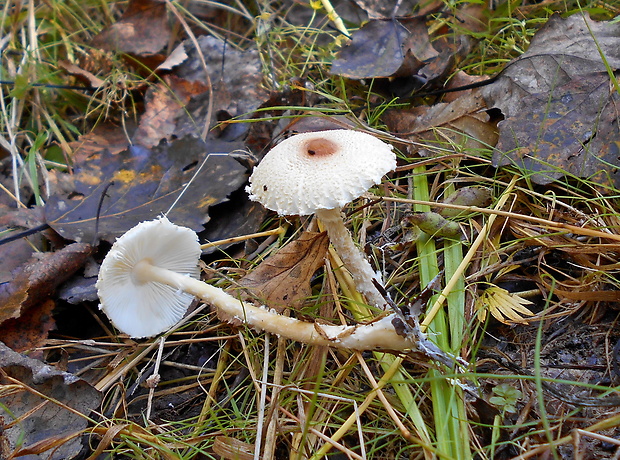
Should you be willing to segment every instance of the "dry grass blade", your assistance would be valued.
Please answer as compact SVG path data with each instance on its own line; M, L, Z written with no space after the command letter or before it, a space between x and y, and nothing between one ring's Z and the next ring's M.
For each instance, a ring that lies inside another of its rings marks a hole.
M481 208L474 206L464 206L434 202L388 197L381 198L386 201L413 204L419 204L433 206L441 208L443 207L453 209L457 209L467 213L477 213L494 215L536 223L540 225L545 229L564 231L572 234L602 238L616 241L620 241L620 235L605 231L558 222L533 216L530 216L512 212L499 210L492 210L485 208ZM381 197L374 197L378 199Z

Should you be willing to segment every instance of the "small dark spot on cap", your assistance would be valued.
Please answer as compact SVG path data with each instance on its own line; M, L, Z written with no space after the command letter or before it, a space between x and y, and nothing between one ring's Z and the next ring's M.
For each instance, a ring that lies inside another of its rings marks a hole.
M268 189L267 185L263 185L263 191L265 191L265 193Z

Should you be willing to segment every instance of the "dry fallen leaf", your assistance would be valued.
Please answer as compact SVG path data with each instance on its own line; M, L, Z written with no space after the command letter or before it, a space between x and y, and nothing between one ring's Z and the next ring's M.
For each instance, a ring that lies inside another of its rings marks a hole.
M90 72L68 61L64 60L58 61L58 65L69 73L79 78L83 79L88 83L90 87L94 88L98 88L104 85L105 81L97 77Z
M240 280L240 285L249 289L263 302L269 307L281 311L287 308L300 309L305 301L311 294L311 288L310 281L315 272L323 265L329 241L326 233L304 232L298 239L291 242L279 249L276 253L265 260L251 272Z
M214 453L224 460L251 460L255 458L254 453L256 449L255 444L250 444L229 436L216 436L212 448Z
M354 2L358 7L366 12L370 19L382 19L394 17L402 17L408 15L416 8L420 8L420 3L416 0L407 0L396 2L387 2L384 0L354 0Z
M140 119L139 125L132 139L132 143L142 145L150 148L158 145L163 140L169 140L174 136L178 137L176 124L178 117L192 97L206 92L208 88L205 84L199 81L192 82L170 75L163 76L163 82L152 86L145 95L145 109Z
M142 56L149 56L158 53L167 45L170 38L171 28L168 19L165 1L151 0L131 0L121 19L95 36L91 42L92 46L111 51L117 51Z
M186 40L183 44L187 58L174 69L174 76L195 84L212 85L213 92L204 92L191 98L185 109L179 112L175 135L179 137L200 134L207 123L206 118L209 112L210 94L214 97L212 119L208 121L213 126L219 122L236 117L243 119L250 118L253 113L269 96L269 92L264 88L261 58L257 48L251 47L243 50L239 50L212 36L201 36L197 38L201 53L199 54L192 41ZM236 130L229 138L239 138L241 134L249 128L250 123L236 123L228 127L229 131ZM203 57L208 72L206 76L203 64Z
M158 71L170 70L184 62L188 58L187 54L185 50L185 45L182 43L172 51L165 61L160 64L155 70Z
M56 324L52 312L57 304L53 300L47 299L38 303L21 314L19 318L10 319L2 323L0 330L0 340L10 348L17 352L31 351L38 347L43 346L47 340L49 331L55 329ZM32 352L29 356L34 357Z
M406 110L393 110L386 113L385 120L391 130L403 137L418 141L424 140L445 142L447 140L466 149L479 149L494 146L497 141L497 134L495 126L489 122L489 117L486 111L486 105L478 90L473 90L465 93L457 99L449 103L439 103L432 106L421 106Z
M136 129L135 123L128 119L123 126L106 123L99 124L90 132L80 136L76 141L69 143L69 145L73 150L72 164L78 164L84 161L91 155L105 149L112 154L117 154L127 149L131 143L130 137Z

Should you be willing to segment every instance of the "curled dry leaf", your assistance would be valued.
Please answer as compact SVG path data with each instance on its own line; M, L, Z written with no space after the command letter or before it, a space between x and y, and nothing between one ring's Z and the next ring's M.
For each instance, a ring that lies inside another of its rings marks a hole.
M60 284L70 278L77 270L83 266L87 257L92 253L92 247L87 244L75 243L55 252L45 253L37 260L21 267L11 282L1 286L0 295L0 323L12 318L19 318L23 311L48 298Z
M223 459L248 460L254 460L254 453L256 449L255 445L247 443L230 436L217 436L214 440L212 451Z
M180 44L172 51L165 61L160 64L155 70L158 71L170 70L184 62L188 57L185 48L185 44Z
M463 234L458 223L449 220L445 218L440 214L435 212L422 212L420 213L411 214L404 217L407 221L416 225L424 232L435 237L442 237L452 239L457 239L463 236Z
M303 302L311 295L311 288L310 281L315 272L323 265L329 241L326 233L304 232L299 238L282 247L276 253L265 260L251 272L240 280L240 285L249 289L266 305L280 312L286 308L299 309L303 306Z
M90 72L68 61L64 60L58 61L58 65L69 73L75 76L84 80L88 83L90 87L94 88L98 88L104 85L105 82Z
M491 202L493 197L491 189L487 187L477 186L468 186L459 189L444 200L444 203L453 205L462 206L487 207ZM463 217L468 215L467 211L451 208L442 208L436 212L447 218Z

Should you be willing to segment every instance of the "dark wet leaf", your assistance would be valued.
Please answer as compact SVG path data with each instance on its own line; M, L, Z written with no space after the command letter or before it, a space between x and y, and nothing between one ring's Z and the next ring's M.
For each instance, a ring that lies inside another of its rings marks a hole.
M433 86L438 83L443 84L445 80L452 72L459 61L468 54L471 48L471 42L465 37L456 37L455 41L450 40L445 37L433 41L433 47L438 50L438 55L432 59L425 60L425 66L418 71L418 75L426 82L426 87Z
M268 212L266 208L259 203L248 200L245 191L233 194L230 201L214 207L210 210L211 221L205 225L205 231L198 234L202 242L216 241L252 233L256 232L266 217ZM220 250L225 250L235 243L216 246L204 249L202 254L208 254Z
M188 58L174 69L175 76L192 84L212 85L213 107L211 126L215 126L215 121L225 120L233 117L248 118L270 95L262 85L263 77L260 55L254 47L241 51L211 36L201 36L197 38L200 46L201 56L190 39L182 43ZM193 96L184 109L179 111L177 125L174 133L178 138L187 135L200 135L206 126L209 106L209 91ZM247 123L237 123L229 130L234 132L225 139L236 139L249 128ZM209 78L207 78L202 62L203 57L206 64Z
M305 232L297 239L280 248L276 253L265 260L256 268L240 280L241 285L248 288L262 301L271 308L281 311L287 308L300 309L304 302L311 294L311 287L310 282L313 275L323 264L329 242L326 232L321 233Z
M253 153L261 158L266 153L266 149L272 142L274 138L274 134L278 129L282 129L281 120L277 118L282 115L288 106L304 106L308 104L306 98L307 92L303 90L304 86L303 81L296 81L293 85L285 87L282 92L272 94L272 96L259 107L260 111L257 111L253 118L262 117L264 120L249 123L248 134L245 141L246 145Z
M98 298L96 286L97 276L87 277L79 277L75 277L69 280L60 287L57 293L58 298L74 305L78 305L83 302L93 302L98 301Z
M599 184L620 186L620 158L614 142L620 138L618 107L620 98L613 88L601 56L602 51L612 69L620 69L620 24L600 22L576 14L566 19L554 14L534 37L527 52L506 68L497 81L482 90L490 107L500 108L506 120L499 123L500 137L493 158L494 166L503 166L511 163L535 173L530 177L535 183L546 184L566 174L590 179Z
M141 221L152 219L167 211L185 187L206 155L211 154L205 165L167 216L176 223L200 231L209 219L208 213L209 207L227 200L228 195L241 187L247 178L246 169L226 154L233 150L243 148L243 144L217 141L203 142L194 138L186 138L150 150L140 146L133 146L122 152L114 155L105 150L93 153L75 166L75 187L73 193L51 196L46 206L46 218L50 226L67 239L89 242L93 241L98 204L107 185L114 182L107 190L101 211L98 236L103 240L111 242Z
M291 132L298 133L313 132L326 130L345 129L354 129L359 128L359 123L357 124L348 117L342 115L326 116L323 115L319 116L305 116L292 120L287 129Z
M0 417L4 425L0 439L4 453L15 454L16 458L32 460L44 459L63 460L74 458L82 448L82 438L78 435L89 426L86 417L101 404L101 394L85 381L71 374L60 371L37 360L31 359L13 351L0 342L0 384L5 390L0 398ZM21 417L20 423L10 423Z
M398 20L371 20L352 35L352 42L340 51L337 59L332 62L331 73L357 79L392 76L400 69L404 62L408 51L405 47L405 43L411 34ZM419 62L418 67L423 65Z
M429 86L439 81L443 82L446 76L452 71L457 60L469 51L469 41L456 37L454 42L444 37L436 39L431 43L424 15L410 18L371 20L353 34L351 43L341 50L337 58L332 64L331 73L356 79L383 77L399 77L414 81L412 89L424 85ZM403 97L408 94L398 94Z

